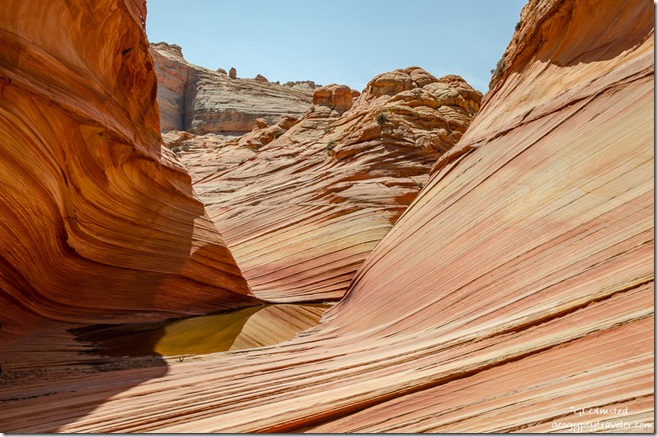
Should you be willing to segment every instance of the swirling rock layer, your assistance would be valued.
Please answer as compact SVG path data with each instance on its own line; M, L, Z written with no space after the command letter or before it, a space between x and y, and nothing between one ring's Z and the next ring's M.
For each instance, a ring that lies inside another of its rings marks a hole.
M165 137L176 150L181 149L181 159L192 176L197 193L224 237L255 294L265 300L285 302L333 299L341 298L358 268L427 181L429 169L464 133L479 105L481 94L455 75L438 79L418 67L378 75L356 99L348 86L334 85L318 88L313 95L314 106L298 121L288 118L271 127L259 122L250 133L238 139L226 140L209 135L193 137L186 133L171 133Z
M155 379L149 370L132 370L38 382L15 392L15 399L5 403L0 414L4 431L185 432L249 431L374 432L388 431L491 432L614 429L653 431L654 390L653 307L653 92L653 4L645 1L534 0L524 9L518 38L504 57L506 66L459 146L439 159L429 183L363 265L346 296L317 328L285 344L174 365ZM128 382L138 380L143 383L127 389ZM45 391L51 396L34 398Z
M156 97L156 80L143 26L145 8L141 1L108 0L99 2L58 2L47 8L35 1L4 1L0 7L0 39L4 48L0 54L0 150L0 228L0 297L2 334L16 332L18 325L34 327L33 315L47 319L83 322L115 317L122 320L166 317L242 306L258 302L249 294L247 285L219 233L208 219L201 203L194 198L189 177L174 160L170 150L161 147Z
M199 134L209 133L239 135L250 131L256 119L263 118L271 124L275 124L284 116L299 117L308 109L313 91L310 87L286 86L268 82L261 74L252 80L229 76L223 70L214 71L190 64L184 60L180 46L163 43L156 43L151 45L159 85L158 90L158 101L161 112L161 127L163 131L178 130Z

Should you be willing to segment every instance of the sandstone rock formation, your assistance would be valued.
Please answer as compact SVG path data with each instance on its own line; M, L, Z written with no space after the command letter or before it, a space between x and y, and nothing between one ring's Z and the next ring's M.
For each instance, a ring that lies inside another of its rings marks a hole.
M189 176L162 146L156 102L156 78L141 20L146 15L143 3L119 0L96 4L69 2L66 7L44 9L38 1L5 1L0 8L0 37L3 47L0 57L0 144L2 158L0 162L0 301L3 336L38 327L46 320L97 322L109 318L116 320L138 320L207 312L256 303L221 236L207 217L202 204L194 198Z
M313 81L307 81L290 81L283 84L283 86L290 87L296 89L300 89L309 91L313 92L314 89L322 85L317 84Z
M360 269L345 298L332 309L320 326L287 343L171 365L165 375L145 368L40 380L14 389L0 412L0 427L3 431L172 432L524 432L616 430L653 431L654 411L653 125L654 35L653 4L642 0L533 0L523 9L521 25L503 60L506 67L494 81L478 115L458 145L439 159L429 182ZM395 90L388 77L379 88ZM318 119L309 118L292 127L290 131ZM358 102L337 121L365 102Z
M314 105L300 121L288 118L273 126L265 127L265 120L258 121L250 133L238 139L224 140L208 135L191 138L186 134L172 132L164 137L174 148L184 140L189 148L179 156L193 178L196 191L206 206L212 219L223 234L254 293L262 299L277 302L314 301L341 298L357 269L427 181L429 170L439 157L453 145L466 130L479 105L481 94L454 76L438 79L418 67L377 75L354 103L352 90L343 84L316 88L313 97ZM385 91L378 85L385 81L391 85Z
M352 107L353 103L353 98L352 91L348 86L332 84L332 85L321 87L315 90L312 102L313 104L329 108L330 111L336 111L336 114L330 114L334 116L341 115ZM315 111L313 115L318 116L318 115Z
M188 80L194 67L186 62L181 62L183 55L180 46L163 43L151 44L150 49L154 62L154 69L157 75L158 86L157 91L157 100L160 112L160 129L165 132L171 130L183 130L185 126L186 88Z
M308 108L313 94L311 89L301 87L288 87L268 82L264 76L259 75L254 79L243 79L237 78L236 68L230 68L228 77L222 70L214 71L187 63L183 57L180 47L163 43L151 44L151 53L154 59L156 73L158 77L158 102L161 113L161 128L164 132L172 130L186 131L197 134L215 133L220 134L241 135L250 131L256 119L263 118L270 124L275 124L284 116L300 117Z

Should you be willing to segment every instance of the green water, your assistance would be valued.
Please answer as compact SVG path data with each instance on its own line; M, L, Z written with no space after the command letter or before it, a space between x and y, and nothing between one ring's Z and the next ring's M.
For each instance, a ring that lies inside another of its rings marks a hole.
M302 331L317 325L322 315L332 305L328 304L279 304L252 307L226 313L188 318L162 322L115 325L98 325L74 331L79 341L92 343L93 353L115 357L156 355L169 356L191 354L205 354L224 351L246 349L274 344L289 340Z

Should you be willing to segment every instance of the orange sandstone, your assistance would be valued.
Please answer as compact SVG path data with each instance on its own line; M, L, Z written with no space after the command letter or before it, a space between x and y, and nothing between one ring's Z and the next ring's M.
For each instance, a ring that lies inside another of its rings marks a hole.
M315 301L341 298L358 268L427 181L430 168L464 134L479 104L482 95L457 76L437 79L417 66L376 76L356 100L349 86L330 85L316 89L313 96L314 104L300 120L285 118L275 125L267 127L258 121L250 133L236 139L224 139L211 135L188 138L189 134L169 133L164 137L174 147L184 135L189 150L180 152L181 160L192 176L196 191L216 225L220 229L254 293L260 298L275 302ZM391 88L385 95L379 85L385 79Z
M158 109L155 103L157 83L143 25L146 10L142 2L116 0L101 2L68 2L46 8L37 1L4 1L0 7L0 38L4 46L0 56L0 144L1 152L0 167L0 303L4 333L16 332L18 325L33 327L37 324L31 317L82 322L97 322L104 319L136 320L206 312L257 303L220 234L208 219L202 204L194 197L188 174L180 167L169 150L161 146Z

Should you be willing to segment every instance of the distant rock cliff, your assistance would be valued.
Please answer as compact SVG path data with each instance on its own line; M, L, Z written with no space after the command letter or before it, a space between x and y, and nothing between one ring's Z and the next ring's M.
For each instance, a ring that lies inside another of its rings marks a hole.
M255 294L261 298L281 302L330 299L341 297L361 264L426 183L431 165L460 139L478 109L482 95L459 77L449 76L438 79L420 68L412 67L379 75L372 80L361 95L344 85L330 85L315 89L312 106L300 120L289 117L272 126L259 119L251 132L242 137L228 140L213 135L195 136L185 132L169 132L164 139L178 154L194 180L195 190L208 209L210 216L222 233Z
M150 44L158 80L158 102L161 113L161 131L182 130L197 134L210 133L240 135L250 131L256 119L262 118L271 124L277 123L282 116L299 117L308 109L313 91L310 87L292 83L288 86L268 82L264 76L260 75L253 79L238 78L235 69L231 69L233 79L222 70L214 71L190 64L184 60L180 46L163 43Z

